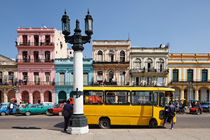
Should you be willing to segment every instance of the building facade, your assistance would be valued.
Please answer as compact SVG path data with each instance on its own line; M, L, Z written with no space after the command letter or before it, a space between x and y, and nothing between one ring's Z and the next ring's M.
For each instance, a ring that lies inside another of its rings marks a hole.
M131 86L167 86L168 70L168 62L169 50L168 46L164 45L160 45L160 47L154 48L137 48L135 47L131 48L130 57L130 74L131 78L129 79L131 80L130 83Z
M0 103L7 102L9 102L12 98L16 98L17 95L16 94L17 75L17 66L15 61L2 55L0 55Z
M94 83L95 85L99 84L108 85L116 85L120 86L129 85L129 57L131 45L131 41L129 40L93 40L93 44L92 53L93 58L94 78Z
M210 101L210 73L209 75L210 69L210 54L170 54L169 61L169 73L168 78L169 86L175 88L175 99L182 100L186 100L188 104L191 101L198 101L203 102Z
M50 101L51 102L55 102L55 92L54 88L55 76L55 66L54 62L55 58L67 58L67 45L65 41L64 37L61 31L59 31L54 28L17 28L17 40L16 45L18 53L17 57L18 77L19 82L18 97L21 102L25 102L33 104L33 103L46 102Z
M55 103L62 103L66 101L69 97L73 97L73 95L71 93L71 91L73 91L74 76L73 71L73 58L69 58L71 59L55 59ZM90 58L84 58L83 61L83 80L84 86L92 85L93 81L93 60Z

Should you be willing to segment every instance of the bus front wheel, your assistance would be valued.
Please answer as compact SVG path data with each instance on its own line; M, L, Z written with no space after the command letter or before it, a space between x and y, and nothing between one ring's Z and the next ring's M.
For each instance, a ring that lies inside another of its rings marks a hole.
M105 129L110 128L110 120L107 118L101 118L99 121L99 127Z
M157 121L155 119L151 119L149 123L149 127L152 128L157 128Z

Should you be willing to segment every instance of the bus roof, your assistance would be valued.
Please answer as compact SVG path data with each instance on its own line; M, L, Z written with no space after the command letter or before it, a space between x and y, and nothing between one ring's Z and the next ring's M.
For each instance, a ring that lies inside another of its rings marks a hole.
M102 87L96 86L98 87L94 86L96 87L92 86L94 87L85 87L82 89L87 90L118 90L127 91L125 90L130 91L175 91L175 89L166 87Z

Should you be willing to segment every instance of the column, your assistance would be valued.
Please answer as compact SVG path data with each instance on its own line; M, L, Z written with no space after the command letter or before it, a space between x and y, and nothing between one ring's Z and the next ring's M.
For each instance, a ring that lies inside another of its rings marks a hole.
M29 93L29 103L32 104L33 104L33 94L31 93Z
M181 96L180 94L181 98L180 98L182 103L184 103L184 100L187 100L185 99L184 98L184 87L182 87L181 90Z
M8 98L7 93L8 92L5 88L3 91L4 91L4 103L7 103L8 102Z
M199 98L198 88L196 88L195 91L195 100L198 101L199 100L198 96Z
M56 96L55 91L56 90L52 90L51 95L52 93L52 102L55 103L59 103L58 102L58 99L57 101L57 102L56 102L55 98L58 98L54 96Z
M44 94L41 90L40 94L40 98L41 102L44 102Z

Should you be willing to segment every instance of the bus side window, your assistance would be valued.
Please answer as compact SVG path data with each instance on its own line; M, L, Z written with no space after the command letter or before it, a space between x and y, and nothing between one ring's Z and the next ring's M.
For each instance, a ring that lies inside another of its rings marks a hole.
M87 105L99 105L103 104L103 91L85 91L84 94L84 104Z
M129 92L127 91L109 91L107 92L106 93L106 104L113 105L128 105L130 104L129 99L130 99L129 94Z
M152 98L153 94L152 91L135 91L133 92L132 93L132 105L152 105Z
M109 93L106 93L106 104L115 104L115 94L111 92L107 92Z
M154 102L154 106L157 106L158 104L158 92L155 92L154 95L154 100L153 98Z

